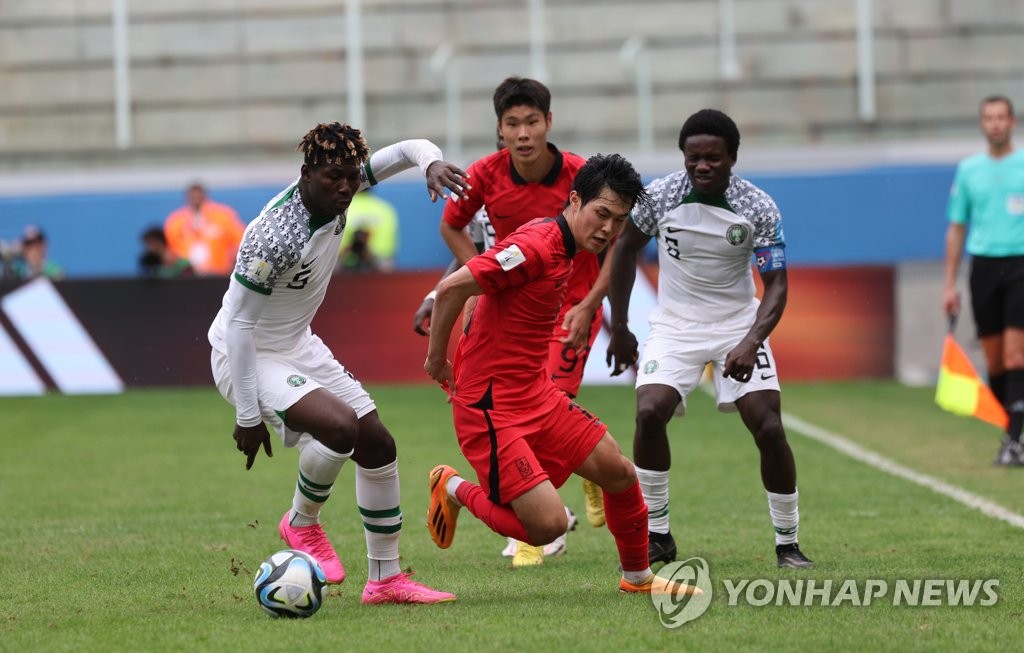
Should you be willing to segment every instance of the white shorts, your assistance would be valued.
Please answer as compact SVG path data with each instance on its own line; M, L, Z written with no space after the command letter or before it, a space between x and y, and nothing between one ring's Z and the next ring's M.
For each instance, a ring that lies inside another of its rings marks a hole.
M349 405L360 419L377 408L375 404L358 380L341 365L318 337L314 335L298 348L284 356L262 352L257 352L257 382L259 407L265 422L275 429L287 447L293 447L311 438L309 434L298 432L287 427L284 422L286 411L305 395L318 388L324 388ZM234 405L227 355L213 349L211 356L211 365L218 390L226 400Z
M699 384L708 363L712 364L712 376L718 408L722 412L735 412L735 400L751 392L780 389L775 361L767 338L758 351L754 370L750 380L744 383L723 376L724 363L727 355L748 332L755 318L759 302L755 299L751 306L719 322L697 322L681 318L659 306L652 313L650 319L651 330L645 341L638 367L636 387L652 384L666 385L676 389L682 399L674 412L679 416L685 414L686 398Z

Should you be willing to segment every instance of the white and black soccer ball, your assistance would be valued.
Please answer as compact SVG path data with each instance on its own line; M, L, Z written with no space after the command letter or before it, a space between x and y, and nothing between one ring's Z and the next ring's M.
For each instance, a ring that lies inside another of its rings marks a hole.
M270 615L276 617L303 618L311 616L318 611L327 595L327 584L324 572L316 560L307 554L300 551L288 549L275 553L262 562L254 580L255 595L261 608Z

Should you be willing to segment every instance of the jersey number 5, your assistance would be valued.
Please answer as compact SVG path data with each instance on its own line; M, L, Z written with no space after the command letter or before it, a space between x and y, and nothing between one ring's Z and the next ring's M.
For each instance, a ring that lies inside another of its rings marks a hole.
M308 278L312 273L313 269L304 269L299 271L287 285L286 287L290 289L302 289L308 284Z

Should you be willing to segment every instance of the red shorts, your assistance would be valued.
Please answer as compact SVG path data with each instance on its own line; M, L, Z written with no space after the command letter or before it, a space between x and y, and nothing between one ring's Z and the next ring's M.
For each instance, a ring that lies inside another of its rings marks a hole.
M570 306L564 305L559 314L549 344L547 368L556 386L571 397L577 396L582 382L584 370L592 346L602 327L602 307L598 308L591 323L586 349L579 354L571 347L562 343L561 339L568 333L562 327L565 315Z
M502 406L501 398L487 393L482 400L468 406L456 401L452 402L455 429L462 452L476 472L478 481L493 502L506 505L546 479L559 488L587 458L607 431L607 427L593 415L573 402L557 388L552 387L537 406L494 409L494 405ZM501 390L491 388L495 394Z

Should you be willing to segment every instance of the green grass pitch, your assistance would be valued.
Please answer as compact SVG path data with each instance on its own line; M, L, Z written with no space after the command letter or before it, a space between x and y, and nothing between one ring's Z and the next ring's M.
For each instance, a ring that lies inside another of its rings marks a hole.
M442 391L428 386L371 387L382 417L398 440L404 511L402 562L423 582L458 593L458 603L438 606L362 606L358 600L366 575L364 537L355 507L351 464L345 468L322 518L349 573L315 617L298 621L273 620L258 610L250 584L260 560L282 547L275 525L290 501L296 473L296 452L277 445L272 460L261 455L249 473L231 438L233 411L212 389L130 392L121 396L1 398L0 455L0 651L617 651L1002 651L1014 649L1024 636L1023 531L909 482L889 476L790 430L799 473L802 548L818 565L808 573L775 569L772 534L754 445L736 416L718 414L705 394L691 396L688 416L669 425L673 457L671 518L681 557L702 556L710 566L715 596L705 615L674 630L665 628L648 598L617 593L617 560L610 534L583 523L570 535L567 554L536 568L513 571L499 553L504 540L464 513L453 548L436 550L425 529L426 473L440 461L468 470L457 449ZM992 468L999 435L985 424L948 415L935 407L928 389L910 389L891 382L785 385L783 409L907 466L1024 512L1024 470ZM892 605L891 597L865 606L729 605L722 583L741 579L792 580L945 579L999 579L998 602L990 607ZM585 388L579 401L604 419L629 455L633 420L631 388ZM581 484L573 477L561 493L582 518Z

